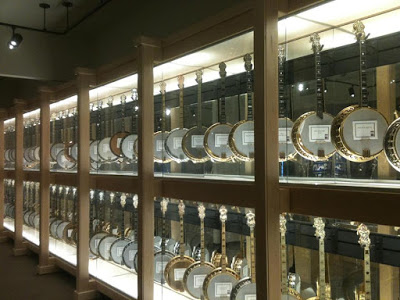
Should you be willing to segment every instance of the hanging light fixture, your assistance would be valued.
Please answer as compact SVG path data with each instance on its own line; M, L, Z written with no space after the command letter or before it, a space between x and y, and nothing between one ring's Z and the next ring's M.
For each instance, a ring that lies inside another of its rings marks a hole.
M9 42L8 41L8 46L10 50L14 50L15 49L22 43L23 39L22 35L18 33L15 33L15 28L13 25L12 29L13 33L12 32L12 36Z

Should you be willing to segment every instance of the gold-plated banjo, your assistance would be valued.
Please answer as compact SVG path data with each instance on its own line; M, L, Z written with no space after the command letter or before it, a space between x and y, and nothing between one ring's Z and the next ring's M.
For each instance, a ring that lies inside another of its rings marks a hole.
M386 132L384 140L384 152L387 159L390 165L398 172L400 172L400 118L397 111L394 113L396 119L390 124Z
M215 269L215 267L212 263L205 261L205 240L204 225L204 221L206 214L206 210L204 205L201 202L198 206L198 209L200 221L201 249L201 256L200 261L195 262L189 266L186 270L184 274L183 281L185 290L194 298L199 299L203 296L203 292L202 288L205 277Z
M161 81L160 86L160 91L162 99L162 110L161 131L154 132L154 138L153 136L154 141L153 145L154 149L154 161L158 163L168 163L172 161L172 160L167 154L165 148L165 141L169 133L166 129L166 104L165 106L166 98L166 83Z
M315 32L310 38L315 59L316 89L316 101L317 99L316 111L307 112L302 115L294 122L292 132L292 138L294 147L299 154L306 159L313 161L327 161L335 152L335 148L331 140L331 128L333 120L333 116L325 112L325 107L323 91L323 86L321 72L321 53L323 47L320 43L320 36Z
M365 26L361 21L357 21L353 25L354 32L359 44L360 54L360 101L359 105L354 105L344 108L335 118L332 127L331 135L338 153L347 159L354 162L364 162L369 161L378 156L383 149L383 143L386 129L388 125L387 121L383 115L375 109L371 108L368 103L367 79L366 74L366 50L367 52L366 41L367 37L364 30Z
M287 116L287 99L285 93L284 82L284 78L285 70L284 66L286 59L285 54L285 50L284 46L279 46L278 51L279 57L278 55L279 62L278 69L279 79L278 77L279 89L279 110L278 131L279 153L279 161L282 162L286 161L291 160L296 156L296 151L293 144L291 134L293 125L293 121Z
M185 205L181 199L178 205L180 221L180 238L179 255L175 257L169 261L165 268L164 275L166 281L171 288L177 291L183 292L185 291L183 281L183 279L186 269L196 261L193 258L185 255L184 227L184 223Z
M281 300L304 300L297 291L291 287L290 288L288 282L287 263L287 259L286 236L286 229L287 231L286 225L287 221L285 215L281 213L280 218L280 226L281 248Z
M359 243L364 250L364 300L371 300L371 277L370 256L370 247L371 241L369 235L370 237L370 231L366 225L362 223L358 226L357 230L357 234L359 237Z
M252 100L253 94L252 81L252 75L251 73L253 66L251 62L252 58L250 54L246 54L244 57L246 73L247 81L247 119L240 121L234 125L229 135L229 145L236 158L242 161L254 161L254 132L253 109Z
M212 300L229 300L232 289L240 278L238 274L233 270L227 267L226 254L226 230L227 210L225 206L221 206L219 210L220 214L221 228L222 259L222 266L215 269L209 274L208 274L204 280L203 287L203 292L205 299Z

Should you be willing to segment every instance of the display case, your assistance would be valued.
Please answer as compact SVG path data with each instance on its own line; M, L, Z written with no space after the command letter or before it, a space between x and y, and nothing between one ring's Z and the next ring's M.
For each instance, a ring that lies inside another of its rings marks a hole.
M23 186L24 187L23 192L24 201L23 204L23 230L22 234L25 239L31 242L36 245L40 244L39 238L40 222L40 199L39 195L40 191L40 183L31 181L24 181Z
M16 231L15 230L15 224L14 226L15 220L15 198L14 187L15 181L10 179L5 179L3 184L4 188L4 227L12 232Z
M4 168L8 170L12 170L15 169L15 154L16 156L15 149L15 118L7 120L4 123L4 130L5 128L4 137Z
M23 164L25 170L36 170L36 171L40 169L40 109L23 114L24 124L24 128L23 137L24 137L23 144L23 150L24 154Z

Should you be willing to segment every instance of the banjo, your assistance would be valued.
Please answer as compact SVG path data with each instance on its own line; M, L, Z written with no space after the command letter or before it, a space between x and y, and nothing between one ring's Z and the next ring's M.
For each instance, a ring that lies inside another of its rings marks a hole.
M389 126L386 132L384 140L384 152L387 159L391 166L398 172L400 172L400 119L396 110L395 115L395 119Z
M364 224L360 224L357 229L357 234L359 237L359 243L364 250L364 291L363 296L364 296L363 300L371 300L371 278L370 255L370 247L371 241L369 235L370 235L370 231L366 225Z
M62 133L62 143L63 147L61 151L59 151L56 157L57 164L63 169L66 170L70 170L76 166L76 162L68 155L67 157L68 150L69 136L69 130L67 126L68 115L68 111L65 111L60 121L62 122L62 129L60 130Z
M132 95L131 97L133 101L132 107L131 124L131 128L130 132L132 132L124 138L121 143L121 150L122 154L132 162L136 161L138 153L138 148L137 121L137 113L138 107L136 104L138 100L138 94L136 89L132 89Z
M104 123L105 131L105 136L107 137L103 137L99 142L98 147L98 153L100 158L104 161L110 163L116 161L119 157L113 153L110 146L111 138L112 133L114 128L114 120L113 116L114 112L113 103L113 97L109 97L107 102L108 108L108 110L109 111L105 110L105 114L107 115L106 119Z
M171 252L166 249L166 239L165 241L166 231L165 229L166 225L166 214L168 206L169 200L165 198L163 198L160 203L162 214L162 233L161 250L155 252L154 257L154 280L159 283L164 284L165 282L164 272L168 263L173 259L175 255Z
M226 64L223 62L219 64L220 83L220 87L221 93L219 100L220 110L219 122L214 124L208 128L204 135L204 147L208 156L214 161L221 162L230 162L234 161L234 156L228 142L229 138L229 134L231 131L233 126L227 122L225 108L226 104L225 93L226 69Z
M64 150L64 146L62 142L61 141L61 127L63 112L60 111L58 117L54 114L53 117L53 122L52 131L53 141L52 145L50 149L50 155L53 161L56 162L57 160L57 156L60 152Z
M62 185L58 186L58 190L56 193L56 199L55 216L54 220L50 225L50 234L53 238L57 238L57 229L58 225L62 222L61 217L61 201L63 190L64 189Z
M315 32L310 38L310 42L312 43L312 49L314 53L315 63L316 91L316 111L307 112L302 115L294 122L292 130L292 139L294 147L299 154L305 159L313 161L326 161L332 156L333 156L336 150L331 140L331 129L333 120L333 116L325 112L325 107L323 91L323 85L321 75L321 52L324 46L320 44L320 36Z
M94 140L91 141L89 148L89 152L90 158L93 163L90 165L96 165L100 166L102 162L101 158L98 154L98 147L100 140L102 137L102 107L103 104L102 101L98 101L97 104L97 121L95 125L95 135Z
M130 269L137 271L137 264L138 240L137 233L138 235L138 197L139 196L135 195L132 198L133 218L132 222L133 234L133 239L124 247L122 255L122 261L124 265Z
M246 54L244 57L245 66L247 81L247 118L235 124L232 129L229 135L229 145L232 151L236 158L240 160L249 162L254 160L254 129L253 112L252 99L253 95L252 78L252 70L253 66L251 62L252 58L250 54Z
M118 227L114 229L114 217L115 197L115 193L111 192L110 194L109 192L110 204L109 216L110 222L110 228L108 232L108 235L103 237L100 241L98 246L98 250L100 257L104 260L108 261L112 260L111 255L111 247L113 243L119 239L119 231Z
M193 258L185 255L184 227L184 223L185 205L183 201L184 200L180 200L178 206L180 221L180 234L179 255L176 256L169 261L165 268L164 275L166 281L171 288L176 291L183 292L185 291L184 286L183 279L186 269L196 261Z
M160 91L162 98L162 112L161 131L158 131L154 133L154 140L153 144L154 150L154 161L157 163L167 163L171 162L171 161L170 157L166 154L165 147L164 148L166 138L169 133L170 132L164 131L166 130L166 126L165 122L166 118L166 104L165 106L166 98L166 84L167 83L163 82L160 85Z
M40 162L40 118L37 118L35 122L36 126L35 127L35 144L32 149L32 157L35 162L38 163Z
M126 104L126 96L122 95L120 99L121 99L121 131L118 132L113 135L110 140L110 148L114 155L115 155L120 158L124 156L121 150L121 148L122 140L130 134L125 129L125 124Z
M33 121L29 120L28 120L24 122L24 124L24 149L23 154L24 166L29 165L30 162L32 162L29 155L30 149L32 145L31 146L32 137Z
M77 188L73 187L72 190L72 204L73 208L72 210L72 214L70 218L70 222L66 225L63 231L63 240L67 243L71 245L76 245L77 241L77 207L76 209L77 203Z
M184 152L182 148L182 142L183 138L189 129L184 128L184 95L183 97L184 89L184 78L182 75L178 77L179 95L179 128L176 128L170 131L167 136L165 142L165 149L167 153L171 158L173 160L178 163L187 162L189 159Z
M202 288L205 277L215 269L215 266L209 262L206 261L205 256L205 237L204 220L206 216L206 210L204 205L201 202L198 206L198 209L200 221L200 234L201 238L200 261L195 262L188 267L185 272L183 278L183 282L185 291L189 293L193 297L200 300L203 294Z
M254 235L255 225L255 215L251 210L246 214L247 224L250 229L251 258L251 277L246 277L240 280L234 287L231 294L231 300L256 300L256 278L255 255L255 239Z
M296 155L296 151L293 144L291 134L293 125L293 121L287 117L287 108L288 102L285 93L285 88L284 84L285 80L284 76L285 74L285 69L284 67L286 58L285 55L285 50L284 46L279 46L278 50L279 56L278 55L279 60L278 71L279 76L278 80L279 86L278 88L279 92L279 110L278 131L279 153L279 161L283 162L294 159Z
M227 210L225 206L221 206L219 210L220 214L221 228L221 235L222 253L221 262L222 266L215 269L205 277L203 285L203 292L205 299L214 300L220 300L224 299L229 300L232 289L238 281L240 277L233 269L227 268L226 249L226 232Z
M197 92L197 124L193 127L187 131L182 140L182 147L185 154L193 163L202 163L211 159L207 154L204 148L204 138L207 127L202 125L202 79L203 71L199 70L196 72Z
M386 119L381 113L369 106L368 99L366 65L366 50L367 52L366 41L367 37L364 30L365 26L361 21L357 21L353 25L354 32L359 44L360 54L360 91L361 95L359 104L350 106L343 109L336 117L333 123L332 130L332 136L336 148L340 155L353 162L366 162L371 160L378 156L383 149L385 132L388 126Z
M102 191L98 193L98 195L97 204L99 208L99 216L100 220L99 221L99 225L96 230L97 231L91 238L89 242L89 247L92 254L96 256L99 256L99 252L98 247L101 240L103 238L108 235L107 229L107 225L105 221L105 205L104 192Z
M287 262L286 229L287 231L286 225L287 221L285 215L281 214L280 217L280 226L281 248L281 290L282 300L304 300L297 291L293 287L289 286L288 279L287 266Z
M34 212L30 217L30 222L32 226L33 227L38 230L39 230L40 224L40 195L39 197L40 189L40 184L41 183L37 182L35 184L35 196L34 200L35 200Z
M60 240L64 240L64 230L70 223L70 216L71 218L69 201L70 189L71 189L68 185L64 190L63 204L62 213L61 212L62 218L62 222L57 226L56 233L56 238Z
M72 140L69 146L69 155L76 163L78 160L78 113L77 108L73 108L73 117ZM90 123L90 140L92 135L91 133L91 129L92 127ZM91 105L90 103L90 109L92 112L93 107L92 103Z

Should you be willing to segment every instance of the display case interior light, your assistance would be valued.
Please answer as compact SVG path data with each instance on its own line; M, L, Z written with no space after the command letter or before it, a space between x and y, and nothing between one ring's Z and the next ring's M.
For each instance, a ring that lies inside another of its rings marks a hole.
M36 110L31 111L23 114L23 118L38 118L40 115L40 109L36 109Z
M5 120L4 123L5 126L11 126L15 124L15 118L10 118L12 119Z
M77 105L77 99L78 99L77 95L76 95L69 97L60 101L50 104L50 109L52 112L56 112L62 110L63 110L78 106Z
M102 99L111 96L125 93L127 97L126 101L129 102L130 100L130 90L137 87L138 74L134 74L112 82L102 86L100 86L90 90L89 93L90 101L94 101Z

